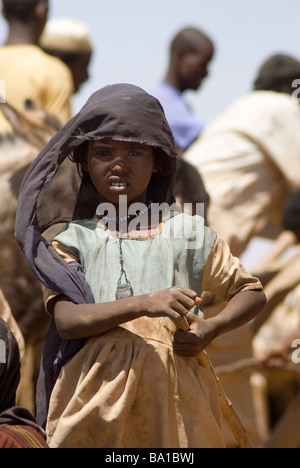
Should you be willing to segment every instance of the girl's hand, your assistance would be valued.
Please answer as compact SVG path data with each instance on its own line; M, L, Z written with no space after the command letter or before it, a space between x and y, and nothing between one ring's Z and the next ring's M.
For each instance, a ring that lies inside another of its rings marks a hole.
M177 331L174 335L174 340L173 345L175 353L182 356L193 357L197 355L201 352L206 349L209 344L218 336L218 331L217 333L216 327L212 326L210 320L205 320L193 314L189 313L186 317L190 325L190 331L186 332L182 331Z
M191 309L197 304L201 303L201 299L197 298L197 293L187 288L179 287L174 287L163 290L147 295L144 315L151 317L169 317L176 325L180 325Z

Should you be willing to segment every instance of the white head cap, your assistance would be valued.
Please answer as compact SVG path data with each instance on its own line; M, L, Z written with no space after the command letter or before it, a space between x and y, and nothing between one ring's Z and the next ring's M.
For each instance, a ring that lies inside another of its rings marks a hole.
M40 45L42 48L54 51L66 53L88 53L92 51L92 44L90 30L88 26L80 21L69 18L56 18L48 21L40 39Z

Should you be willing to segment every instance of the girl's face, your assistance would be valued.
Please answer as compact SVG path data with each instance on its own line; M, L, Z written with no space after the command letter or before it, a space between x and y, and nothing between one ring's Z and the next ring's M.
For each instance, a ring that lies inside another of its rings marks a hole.
M127 203L133 203L138 202L143 203L147 202L146 197L147 189L153 173L158 171L155 166L154 149L151 147L139 144L109 140L102 140L100 141L93 141L90 146L87 164L87 169L90 175L92 181L103 201L118 205L120 196L127 196Z

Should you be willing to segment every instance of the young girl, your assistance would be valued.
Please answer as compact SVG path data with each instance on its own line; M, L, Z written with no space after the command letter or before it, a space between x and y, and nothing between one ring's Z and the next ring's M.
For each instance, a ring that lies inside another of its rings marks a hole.
M104 88L93 95L81 111L46 146L27 174L21 190L16 227L16 236L33 270L45 287L46 310L53 316L45 349L38 390L39 423L48 414L47 429L50 447L154 448L205 447L223 447L221 412L216 380L201 364L201 353L215 337L247 322L256 316L266 303L260 282L248 274L215 232L205 227L201 216L191 217L165 208L173 204L172 188L175 171L175 148L174 139L159 102L139 88L129 85L115 85ZM209 290L228 301L228 305L218 317L205 320L198 307L202 290ZM48 227L71 220L49 245L42 233ZM78 185L73 170L77 165L83 181ZM63 179L59 203L53 200ZM180 331L183 323L188 323L189 331Z

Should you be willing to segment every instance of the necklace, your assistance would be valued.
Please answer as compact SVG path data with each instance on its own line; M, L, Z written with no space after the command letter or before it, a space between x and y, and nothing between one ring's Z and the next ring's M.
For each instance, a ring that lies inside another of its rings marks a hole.
M116 294L116 300L119 300L131 297L134 295L133 289L131 283L128 279L125 269L124 264L123 252L122 243L123 241L122 232L120 232L119 245L120 257L119 255L121 271L119 281L118 279ZM121 224L122 222L131 221L137 218L146 214L152 206L153 202L151 201L146 204L144 209L135 211L137 212L132 215L128 215L124 217L111 217L107 215L107 209L103 214L101 211L101 204L97 208L96 215L98 219L104 221L106 224L111 223L116 223Z
M130 221L140 216L142 216L146 214L149 209L150 209L153 202L151 201L146 204L144 209L142 210L137 210L135 214L122 217L111 217L104 214L108 211L106 209L105 213L101 213L101 205L98 206L96 212L96 216L101 220L106 222L106 223L110 222L111 223L119 223L123 222L127 220Z
M128 280L126 272L124 268L124 263L122 246L122 242L123 240L121 236L119 240L120 258L121 274L117 285L116 296L116 300L124 299L130 297L134 295L132 286L130 281ZM125 281L123 281L123 276L124 278Z

